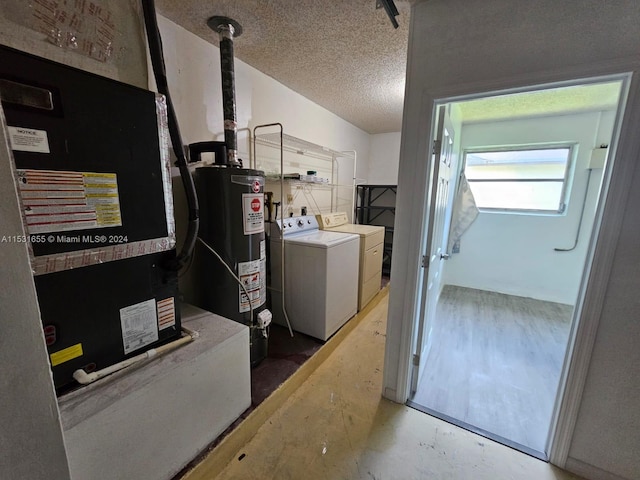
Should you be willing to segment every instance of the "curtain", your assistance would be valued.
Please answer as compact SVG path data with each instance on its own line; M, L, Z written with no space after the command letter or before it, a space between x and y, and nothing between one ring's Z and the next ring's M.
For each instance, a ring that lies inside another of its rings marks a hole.
M460 240L465 231L470 227L477 217L479 213L474 197L464 173L461 173L459 182L454 199L451 223L447 248L447 253L459 253L460 249Z

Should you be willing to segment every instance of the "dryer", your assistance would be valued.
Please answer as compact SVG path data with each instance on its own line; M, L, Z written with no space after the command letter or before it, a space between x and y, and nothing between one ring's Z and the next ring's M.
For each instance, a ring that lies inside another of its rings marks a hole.
M318 222L314 216L301 216L282 219L272 223L270 239L271 291L274 322L286 326L286 321L282 307L282 242L284 242L284 299L287 315L293 330L306 334L324 341L330 337L357 312L359 247L360 239L358 235L319 230Z
M381 283L385 228L381 226L350 224L346 212L335 212L317 215L320 228L326 231L358 234L360 238L358 294L358 311L360 311L370 302L380 289Z

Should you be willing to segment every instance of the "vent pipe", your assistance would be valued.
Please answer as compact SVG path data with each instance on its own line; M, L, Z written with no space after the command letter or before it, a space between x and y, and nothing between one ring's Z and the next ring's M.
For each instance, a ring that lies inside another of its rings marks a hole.
M242 162L238 159L237 144L237 126L235 92L234 54L233 43L234 37L240 36L242 32L242 28L239 23L230 18L221 16L215 16L208 19L207 24L211 29L219 34L222 87L224 122L224 129L225 141L227 148L227 165L233 167L242 167Z

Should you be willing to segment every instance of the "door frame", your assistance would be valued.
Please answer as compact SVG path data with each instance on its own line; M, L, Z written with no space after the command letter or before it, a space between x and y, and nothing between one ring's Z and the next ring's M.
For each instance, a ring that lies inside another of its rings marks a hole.
M589 67L568 67L559 72L547 72L529 76L509 78L496 82L485 82L449 87L431 91L422 90L420 124L411 129L429 133L409 147L422 158L429 159L418 171L412 171L413 185L427 184L430 170L429 148L433 143L433 123L437 105L497 93L518 93L547 86L551 88L617 79L623 80L623 89L609 152L614 164L603 179L603 187L600 195L599 214L595 222L589 249L590 267L585 270L579 301L581 305L572 331L563 369L550 433L549 456L551 463L564 467L566 462L584 388L609 278L638 152L638 144L634 134L640 127L640 79L637 71L623 60ZM399 403L405 403L409 397L413 350L412 346L420 304L419 287L422 273L419 263L422 240L427 221L424 217L424 207L427 203L428 188L412 189L414 204L407 214L420 220L412 223L407 233L409 248L392 264L392 276L397 279L404 276L399 295L390 297L390 312L400 309L403 313L399 328L399 345L390 343L390 336L388 331L385 364L384 396ZM408 148L403 137L403 153ZM403 188L401 175L398 187Z

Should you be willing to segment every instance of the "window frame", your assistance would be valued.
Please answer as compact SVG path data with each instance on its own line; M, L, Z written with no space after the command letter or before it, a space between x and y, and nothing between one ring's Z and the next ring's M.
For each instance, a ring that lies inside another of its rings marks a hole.
M494 152L508 152L541 150L568 149L567 163L563 180L558 209L554 210L538 209L504 208L478 207L479 212L526 215L537 215L560 216L566 215L568 209L570 196L570 188L573 180L576 161L577 149L578 144L571 142L564 142L560 143L526 144L463 148L462 158L461 174L466 172L467 160L467 154ZM498 182L502 181L517 182L553 181L555 180L545 179L473 180L466 178L470 185L474 182Z

